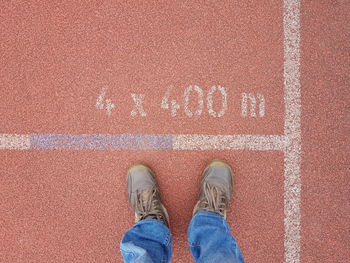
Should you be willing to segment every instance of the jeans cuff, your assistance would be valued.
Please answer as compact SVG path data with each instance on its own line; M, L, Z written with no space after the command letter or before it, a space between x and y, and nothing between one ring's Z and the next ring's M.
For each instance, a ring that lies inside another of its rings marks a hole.
M202 216L206 216L206 217L208 216L218 218L224 219L225 218L221 215L220 214L208 211L199 211L192 217Z

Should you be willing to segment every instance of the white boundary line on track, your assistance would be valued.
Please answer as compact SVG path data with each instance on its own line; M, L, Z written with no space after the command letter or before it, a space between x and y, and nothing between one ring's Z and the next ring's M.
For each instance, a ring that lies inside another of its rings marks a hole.
M281 135L214 135L192 134L176 134L170 135L172 148L165 148L163 149L184 150L243 150L266 151L283 151L288 147L290 143L287 136ZM0 149L17 150L33 150L38 149L31 142L31 135L9 134L0 134ZM54 148L38 148L47 150L58 149L71 149L68 145L61 144L58 148L52 147ZM132 140L132 134L123 134L127 136L123 140ZM70 134L72 136L83 137L83 134L76 135ZM83 147L80 149L94 149L92 145L90 148ZM141 134L144 136L151 136L155 134ZM113 136L112 134L99 134L102 135L108 135ZM134 145L130 144L130 151ZM41 134L34 134L35 137ZM148 149L147 144L144 149ZM117 145L114 149L119 149ZM121 134L113 134L118 136ZM99 150L98 146L95 150ZM58 135L56 134L48 134L51 135ZM122 150L126 148L119 148Z
M0 134L0 150L29 150L30 148L30 135L12 134Z
M285 251L284 256L285 263L300 263L300 248L301 214L300 210L301 192L301 96L300 73L300 0L284 0L284 11L283 15L284 35L284 90L285 114L284 133L290 143L285 149L284 170L284 226L285 230L284 247Z
M254 150L258 151L277 150L283 151L289 144L288 137L281 135L214 135L192 134L188 134L184 135L174 135L173 140L173 149L176 150Z
M301 214L300 210L301 192L301 96L300 73L300 0L284 0L283 15L284 39L284 96L285 110L284 135L209 135L191 134L173 135L173 150L263 150L273 150L284 151L284 226L285 230L284 243L284 259L285 263L300 263L300 248ZM30 135L12 134L0 134L0 149L15 150L27 150L31 149L30 140Z

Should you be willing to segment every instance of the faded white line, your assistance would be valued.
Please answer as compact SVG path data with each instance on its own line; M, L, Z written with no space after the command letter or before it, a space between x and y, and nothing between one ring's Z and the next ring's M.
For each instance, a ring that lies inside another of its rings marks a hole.
M30 135L9 134L8 134L0 134L0 149L19 150L26 150L30 149Z
M284 0L284 91L285 113L285 122L284 127L285 135L290 142L285 149L284 174L284 212L285 216L284 220L285 234L284 244L285 254L285 263L300 263L300 249L301 213L300 209L301 191L301 172L300 168L301 160L301 105L300 66L300 0Z
M285 136L277 135L211 135L191 134L186 135L173 135L173 149L176 150L264 150L284 150L288 144L288 140Z

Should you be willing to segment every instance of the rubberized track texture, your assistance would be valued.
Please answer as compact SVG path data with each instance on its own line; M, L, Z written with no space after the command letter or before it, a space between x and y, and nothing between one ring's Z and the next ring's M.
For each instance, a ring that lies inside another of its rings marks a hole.
M118 246L122 236L133 224L134 217L127 200L125 175L129 167L136 162L147 163L156 173L163 199L170 216L173 239L173 263L193 262L187 247L187 228L197 196L200 177L203 169L212 158L223 158L232 165L235 176L234 196L226 218L247 262L283 262L287 263L312 262L350 262L349 238L350 202L348 121L350 53L348 43L349 1L264 0L260 1L42 1L24 1L1 1L0 6L0 101L0 262L123 262Z

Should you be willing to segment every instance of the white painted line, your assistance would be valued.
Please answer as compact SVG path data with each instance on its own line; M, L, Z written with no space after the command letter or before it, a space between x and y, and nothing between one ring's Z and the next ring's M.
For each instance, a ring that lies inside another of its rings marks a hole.
M0 149L3 150L7 150L5 149L12 150L26 150L30 149L30 135L9 134L0 134Z
M299 68L300 66L300 0L284 0L284 88L285 118L284 129L285 135L290 142L285 149L284 172L284 212L285 216L284 220L285 234L284 244L285 254L285 263L300 263L300 248L301 214L300 210L301 190L301 172L300 168L301 160L301 97L300 74Z
M281 150L283 151L288 144L288 140L285 136L277 135L211 135L190 134L186 135L173 135L173 149L176 150L264 150Z

